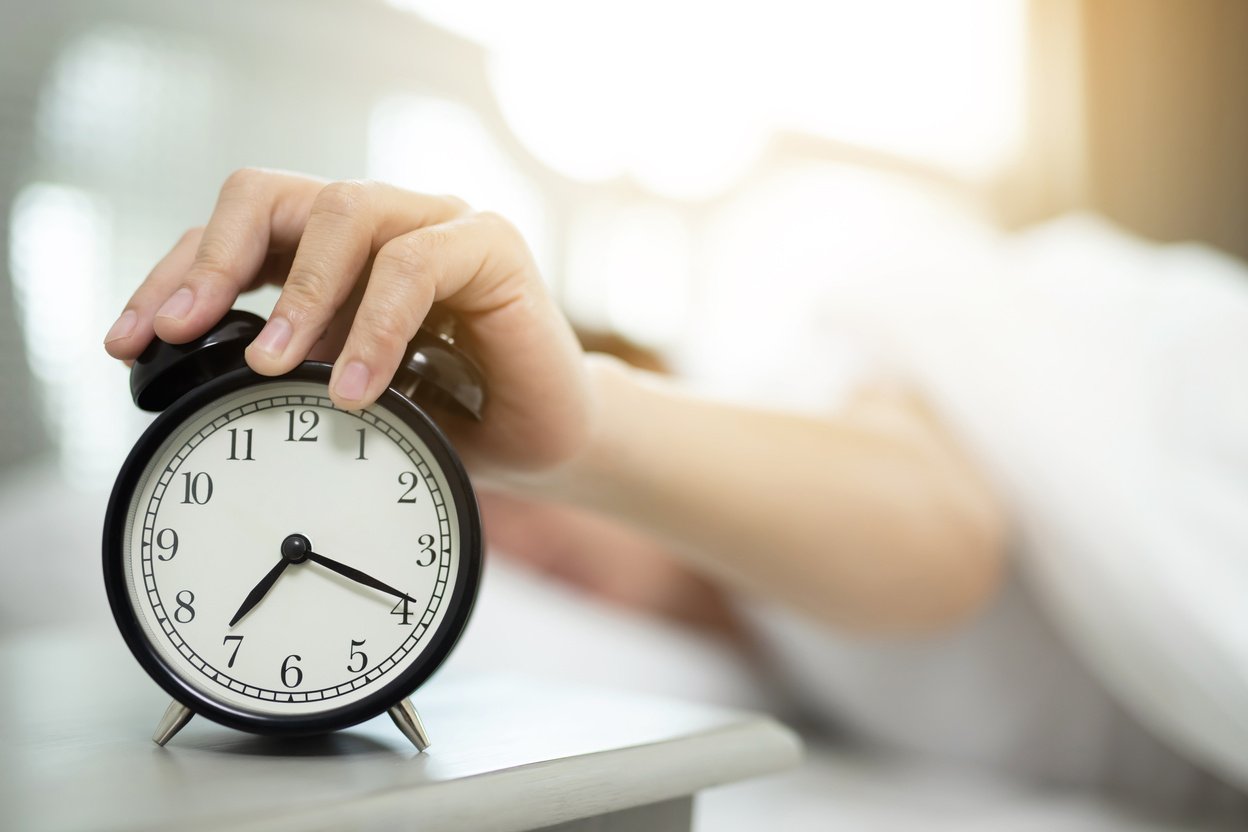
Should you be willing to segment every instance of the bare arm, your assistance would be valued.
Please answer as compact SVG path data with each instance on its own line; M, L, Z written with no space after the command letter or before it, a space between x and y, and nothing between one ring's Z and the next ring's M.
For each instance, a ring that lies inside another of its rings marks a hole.
M914 398L897 394L867 395L839 415L821 418L735 407L694 398L666 380L601 357L590 357L587 366L596 404L595 430L584 454L549 476L525 479L524 488L600 511L655 533L704 570L736 586L772 597L826 622L857 630L895 633L929 631L966 615L995 590L1002 559L1003 517L987 488L939 425Z

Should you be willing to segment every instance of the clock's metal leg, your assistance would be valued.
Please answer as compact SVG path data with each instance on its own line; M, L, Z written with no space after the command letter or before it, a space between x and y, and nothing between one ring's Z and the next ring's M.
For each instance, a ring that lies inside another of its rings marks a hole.
M157 745L164 746L189 721L193 714L191 710L174 699L169 705L161 719L152 738Z
M410 699L404 699L388 710L389 715L401 731L413 744L419 752L424 752L430 745L430 741L421 720Z

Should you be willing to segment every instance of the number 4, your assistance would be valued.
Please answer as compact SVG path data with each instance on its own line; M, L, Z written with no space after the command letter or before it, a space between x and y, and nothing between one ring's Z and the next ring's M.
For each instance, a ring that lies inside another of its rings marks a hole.
M401 616L401 621L399 626L408 626L410 618L413 614L410 609L409 605L410 599L405 596L400 601L392 610L390 614Z

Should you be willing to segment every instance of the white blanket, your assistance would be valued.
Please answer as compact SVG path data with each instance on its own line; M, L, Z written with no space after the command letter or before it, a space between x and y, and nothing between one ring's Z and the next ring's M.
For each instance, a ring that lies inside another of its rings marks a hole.
M1003 242L968 268L965 262L936 263L925 273L847 291L836 298L837 312L874 334L897 368L919 384L989 469L1010 502L1020 531L1019 567L1039 606L1091 673L1130 711L1168 744L1244 788L1248 782L1248 269L1233 260L1196 246L1156 246L1137 241L1096 220L1076 216Z

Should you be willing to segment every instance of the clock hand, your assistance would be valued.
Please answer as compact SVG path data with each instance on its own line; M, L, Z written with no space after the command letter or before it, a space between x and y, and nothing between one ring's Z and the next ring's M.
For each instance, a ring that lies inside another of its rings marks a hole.
M252 609L256 606L274 584L286 568L293 562L284 556L257 584L246 597L238 610L230 621L228 626L232 627Z
M415 599L400 591L361 571L314 552L307 553L307 559L323 566L354 581L390 594L401 599L406 599L415 603Z

